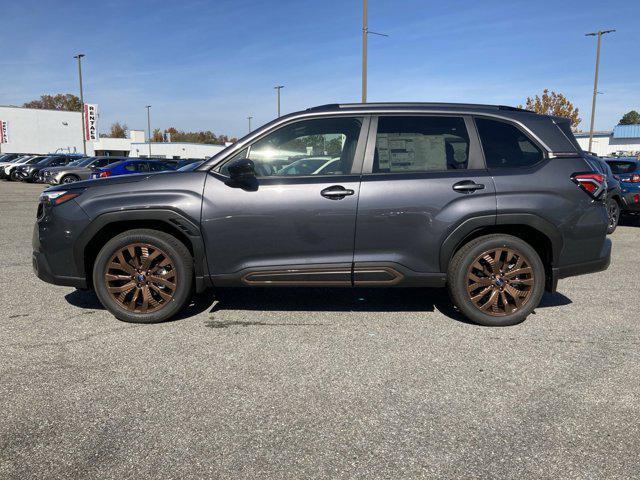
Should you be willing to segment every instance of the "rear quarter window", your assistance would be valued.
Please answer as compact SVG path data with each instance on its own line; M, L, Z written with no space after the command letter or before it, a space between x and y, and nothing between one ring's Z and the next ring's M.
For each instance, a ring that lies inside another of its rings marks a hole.
M488 168L524 168L533 166L543 160L544 156L543 152L531 139L515 126L505 122L483 118L476 118L475 120Z

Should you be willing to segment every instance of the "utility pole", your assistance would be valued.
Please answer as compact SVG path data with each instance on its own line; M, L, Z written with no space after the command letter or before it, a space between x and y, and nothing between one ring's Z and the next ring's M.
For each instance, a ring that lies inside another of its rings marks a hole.
M278 85L273 88L277 90L277 117L280 117L281 115L281 95L280 90L285 87L282 85Z
M248 128L249 134L252 130L251 129L251 121L253 117L254 116L249 116L247 117L248 123Z
M149 153L149 157L151 157L152 156L151 151L151 136L150 117L150 111L151 105L147 105L145 108L147 109L148 130L148 141Z
M87 152L86 145L85 122L86 124L85 114L85 110L83 96L83 83L82 76L81 59L86 55L82 54L78 54L72 58L76 58L78 62L78 67L79 83L80 91L81 113L81 125L83 144L83 152L85 156Z
M361 100L363 104L367 102L367 70L368 66L367 64L368 44L368 35L370 34L388 37L388 35L371 31L368 28L368 0L363 0L363 15L362 38L362 96Z
M588 149L591 153L592 149L594 126L596 104L596 100L598 92L597 87L598 89L599 61L600 57L601 41L602 35L609 33L615 32L615 29L593 32L585 34L585 36L597 36L597 48L595 70L594 85L592 103L591 117L590 122L589 141L589 145Z

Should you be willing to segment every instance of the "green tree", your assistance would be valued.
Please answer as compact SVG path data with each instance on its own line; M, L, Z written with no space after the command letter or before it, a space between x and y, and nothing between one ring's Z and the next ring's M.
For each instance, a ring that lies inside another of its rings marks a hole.
M640 113L634 110L632 110L623 115L619 122L620 125L631 125L640 124Z
M549 89L544 89L541 96L527 97L524 108L521 104L517 107L526 109L541 114L565 117L571 119L571 125L575 130L581 121L579 114L579 109L575 108L573 104L562 94L554 91L549 92Z
M57 94L55 95L42 95L39 99L24 103L23 106L28 108L58 110L73 111L81 111L82 109L80 99L76 95L70 94Z

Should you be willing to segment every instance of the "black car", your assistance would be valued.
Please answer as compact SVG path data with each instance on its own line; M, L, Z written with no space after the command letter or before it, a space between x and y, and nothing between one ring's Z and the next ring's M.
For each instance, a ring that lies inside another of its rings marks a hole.
M464 316L482 325L503 326L522 322L538 305L545 289L555 291L559 279L608 268L612 242L607 238L606 179L590 167L565 118L546 116L510 107L460 104L330 104L283 116L263 126L190 171L127 175L52 187L42 193L33 238L33 267L38 276L49 283L94 289L102 304L120 320L150 324L170 318L183 308L192 293L211 287L331 286L336 287L448 287L453 302ZM302 157L339 159L328 172L298 174L285 167Z
M623 195L620 183L606 162L598 157L594 156L586 156L585 158L593 168L594 171L605 175L607 183L607 208L609 219L608 233L610 234L614 232L619 222L622 208L624 204L623 199Z
M27 165L16 167L12 175L12 178L26 182L32 182L38 180L38 177L41 170L45 168L62 166L83 158L81 155L49 155L38 162Z

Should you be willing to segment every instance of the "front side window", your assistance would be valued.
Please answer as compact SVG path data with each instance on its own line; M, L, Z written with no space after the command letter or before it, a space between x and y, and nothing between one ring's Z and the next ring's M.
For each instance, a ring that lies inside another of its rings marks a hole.
M255 163L256 175L261 177L282 176L345 175L351 172L362 122L361 118L340 117L336 118L305 120L285 126L267 135L250 146L247 157ZM222 173L226 170L223 166Z
M487 168L519 168L532 166L539 162L543 159L543 153L523 132L513 125L499 121L480 118L476 118L476 123L484 152Z
M379 117L372 173L393 173L441 171L463 169L468 169L470 142L464 119L460 117L418 116L388 116L390 117Z

